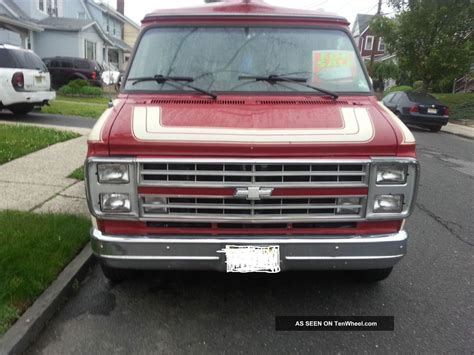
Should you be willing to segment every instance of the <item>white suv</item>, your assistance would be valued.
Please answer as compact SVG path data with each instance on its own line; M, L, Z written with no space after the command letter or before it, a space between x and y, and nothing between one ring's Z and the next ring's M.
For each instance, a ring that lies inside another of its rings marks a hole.
M15 114L25 114L29 112L36 106L43 106L56 97L55 91L51 90L50 75L47 68L40 58L35 53L31 51L12 46L0 44L0 110L5 108L11 111Z

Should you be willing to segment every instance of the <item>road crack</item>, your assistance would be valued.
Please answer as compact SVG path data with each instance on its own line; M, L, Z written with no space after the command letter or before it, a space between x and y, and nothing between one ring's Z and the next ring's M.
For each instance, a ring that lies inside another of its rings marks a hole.
M464 243L471 246L474 246L474 243L473 243L468 240L464 239L465 238L457 233L457 231L450 225L454 225L462 229L462 226L454 222L447 221L430 210L424 205L420 203L416 203L417 207L424 212L442 226L450 233L459 240Z

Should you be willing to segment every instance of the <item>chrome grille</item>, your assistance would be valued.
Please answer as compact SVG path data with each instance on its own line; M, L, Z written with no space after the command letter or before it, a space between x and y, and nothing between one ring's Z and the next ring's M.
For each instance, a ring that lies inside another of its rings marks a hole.
M369 161L342 161L338 162L330 161L294 161L290 160L284 161L257 161L230 160L223 163L216 163L216 160L197 160L189 161L177 160L173 161L165 160L152 160L139 162L139 184L143 186L182 186L191 187L195 186L202 187L242 187L255 185L263 187L321 187L367 186Z
M164 220L168 221L188 219L197 222L240 221L263 222L274 222L289 221L293 222L321 220L355 220L360 219L364 212L366 196L344 196L286 197L271 197L267 199L251 201L230 196L200 196L140 195L140 202L141 215L148 220Z

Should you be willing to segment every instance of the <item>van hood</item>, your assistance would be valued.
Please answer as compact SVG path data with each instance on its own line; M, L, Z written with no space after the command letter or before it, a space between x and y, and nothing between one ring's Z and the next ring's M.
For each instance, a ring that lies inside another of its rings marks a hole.
M108 136L109 154L116 156L177 156L282 157L364 157L378 155L392 156L397 154L397 148L404 135L389 118L373 97L343 97L335 101L329 98L319 97L223 97L217 100L195 97L159 96L129 96L121 99L124 103L110 128Z

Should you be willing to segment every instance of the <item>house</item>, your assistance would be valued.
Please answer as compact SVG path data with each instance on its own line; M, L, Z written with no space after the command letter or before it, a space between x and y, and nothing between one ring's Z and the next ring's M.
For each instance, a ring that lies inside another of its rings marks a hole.
M2 0L0 0L0 43L12 45L27 49L31 49L31 44L34 32L42 32L44 29L37 24L26 19L26 15L13 3L9 5Z
M8 16L20 22L34 25L34 28L29 29L24 40L29 44L24 46L33 50L41 57L64 56L80 57L95 60L101 63L105 62L114 64L118 69L124 69L125 63L130 54L140 27L123 14L109 6L95 0L0 0L0 4L8 11ZM123 12L124 8L124 0L117 0L118 8ZM127 34L125 39L125 29L127 29Z
M357 14L357 15L352 28L352 34L357 45L360 53L363 59L370 59L373 53L374 58L385 56L386 52L385 49L385 45L382 37L377 36L371 31L370 27L370 23L374 15L362 14Z

